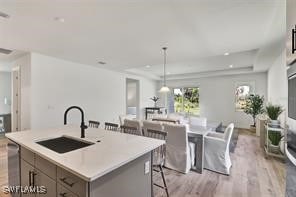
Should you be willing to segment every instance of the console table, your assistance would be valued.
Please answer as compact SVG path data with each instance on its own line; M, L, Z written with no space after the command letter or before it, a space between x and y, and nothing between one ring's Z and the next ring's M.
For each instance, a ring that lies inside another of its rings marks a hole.
M156 111L158 114L159 114L164 107L146 107L145 110L145 118L147 121L148 115L149 114L155 114Z

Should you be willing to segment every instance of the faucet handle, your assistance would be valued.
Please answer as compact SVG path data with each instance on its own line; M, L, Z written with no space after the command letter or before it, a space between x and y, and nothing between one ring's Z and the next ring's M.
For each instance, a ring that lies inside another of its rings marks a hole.
M87 124L86 126L84 122L82 122L80 127L84 129L87 129L88 128Z

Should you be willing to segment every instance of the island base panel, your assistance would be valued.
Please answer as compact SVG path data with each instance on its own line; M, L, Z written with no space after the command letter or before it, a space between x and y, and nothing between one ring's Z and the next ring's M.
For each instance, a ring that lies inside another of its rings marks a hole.
M132 197L152 197L152 182L151 176L152 178L151 161L152 163L151 156L151 152L144 155L117 169L109 173L90 183L90 197L104 197L109 196ZM145 172L145 162L149 167L149 173Z

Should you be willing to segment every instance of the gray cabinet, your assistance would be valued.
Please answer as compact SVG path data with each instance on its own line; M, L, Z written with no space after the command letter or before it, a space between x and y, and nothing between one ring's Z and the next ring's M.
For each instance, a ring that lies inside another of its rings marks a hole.
M47 193L25 194L21 197L97 197L114 196L129 197L133 196L150 197L152 196L152 167L150 166L148 173L145 170L145 165L151 165L152 161L151 158L151 152L144 155L110 172L99 178L89 182L60 167L25 148L21 147L21 184L23 187L30 186L37 186L35 187L45 186Z
M45 194L39 193L36 194L36 197L52 197L56 196L56 181L52 179L43 173L38 170L36 170L36 174L35 178L36 182L35 185L40 186L45 186L46 190L46 192Z
M79 197L79 196L73 193L69 190L62 186L63 185L58 184L57 187L57 197Z
M33 176L32 172L34 172L34 167L32 166L28 163L22 159L21 162L21 185L24 187L28 187L32 185L32 180ZM31 193L27 192L29 193L22 193L22 197L33 197L36 195Z
M35 190L35 193L29 192L27 194L23 194L22 197L42 197L52 197L56 196L56 167L55 165L40 157L36 155L32 152L25 148L21 147L21 185L24 187L30 187L30 186ZM46 188L46 193L42 193L36 192L36 190L42 191L41 186Z
M88 190L88 183L74 175L58 167L54 164L25 148L21 146L21 185L24 187L36 186L34 189L42 187L45 187L47 193L27 193L22 195L22 197L73 197L82 197L87 196Z
M61 185L79 196L87 196L88 194L88 182L85 181L69 172L59 167L57 169L57 183Z

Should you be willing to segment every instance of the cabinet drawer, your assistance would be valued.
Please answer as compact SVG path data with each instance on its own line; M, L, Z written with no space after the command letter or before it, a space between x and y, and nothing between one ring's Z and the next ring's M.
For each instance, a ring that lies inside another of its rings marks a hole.
M79 196L75 194L70 191L61 185L59 184L57 184L57 197L77 197Z
M59 184L60 184L72 192L78 195L79 196L87 196L88 190L88 183L82 179L63 169L59 167L57 167L57 180Z
M56 165L41 157L37 155L35 155L35 167L42 172L53 179L56 180Z
M20 153L21 157L21 158L33 166L34 166L34 160L35 154L31 151L23 147L22 146L20 150L21 154Z
M56 195L56 181L52 179L43 173L38 170L35 170L36 175L35 176L35 186L40 186L38 187L44 186L46 190L46 193L38 193L37 192L36 197L55 197Z

